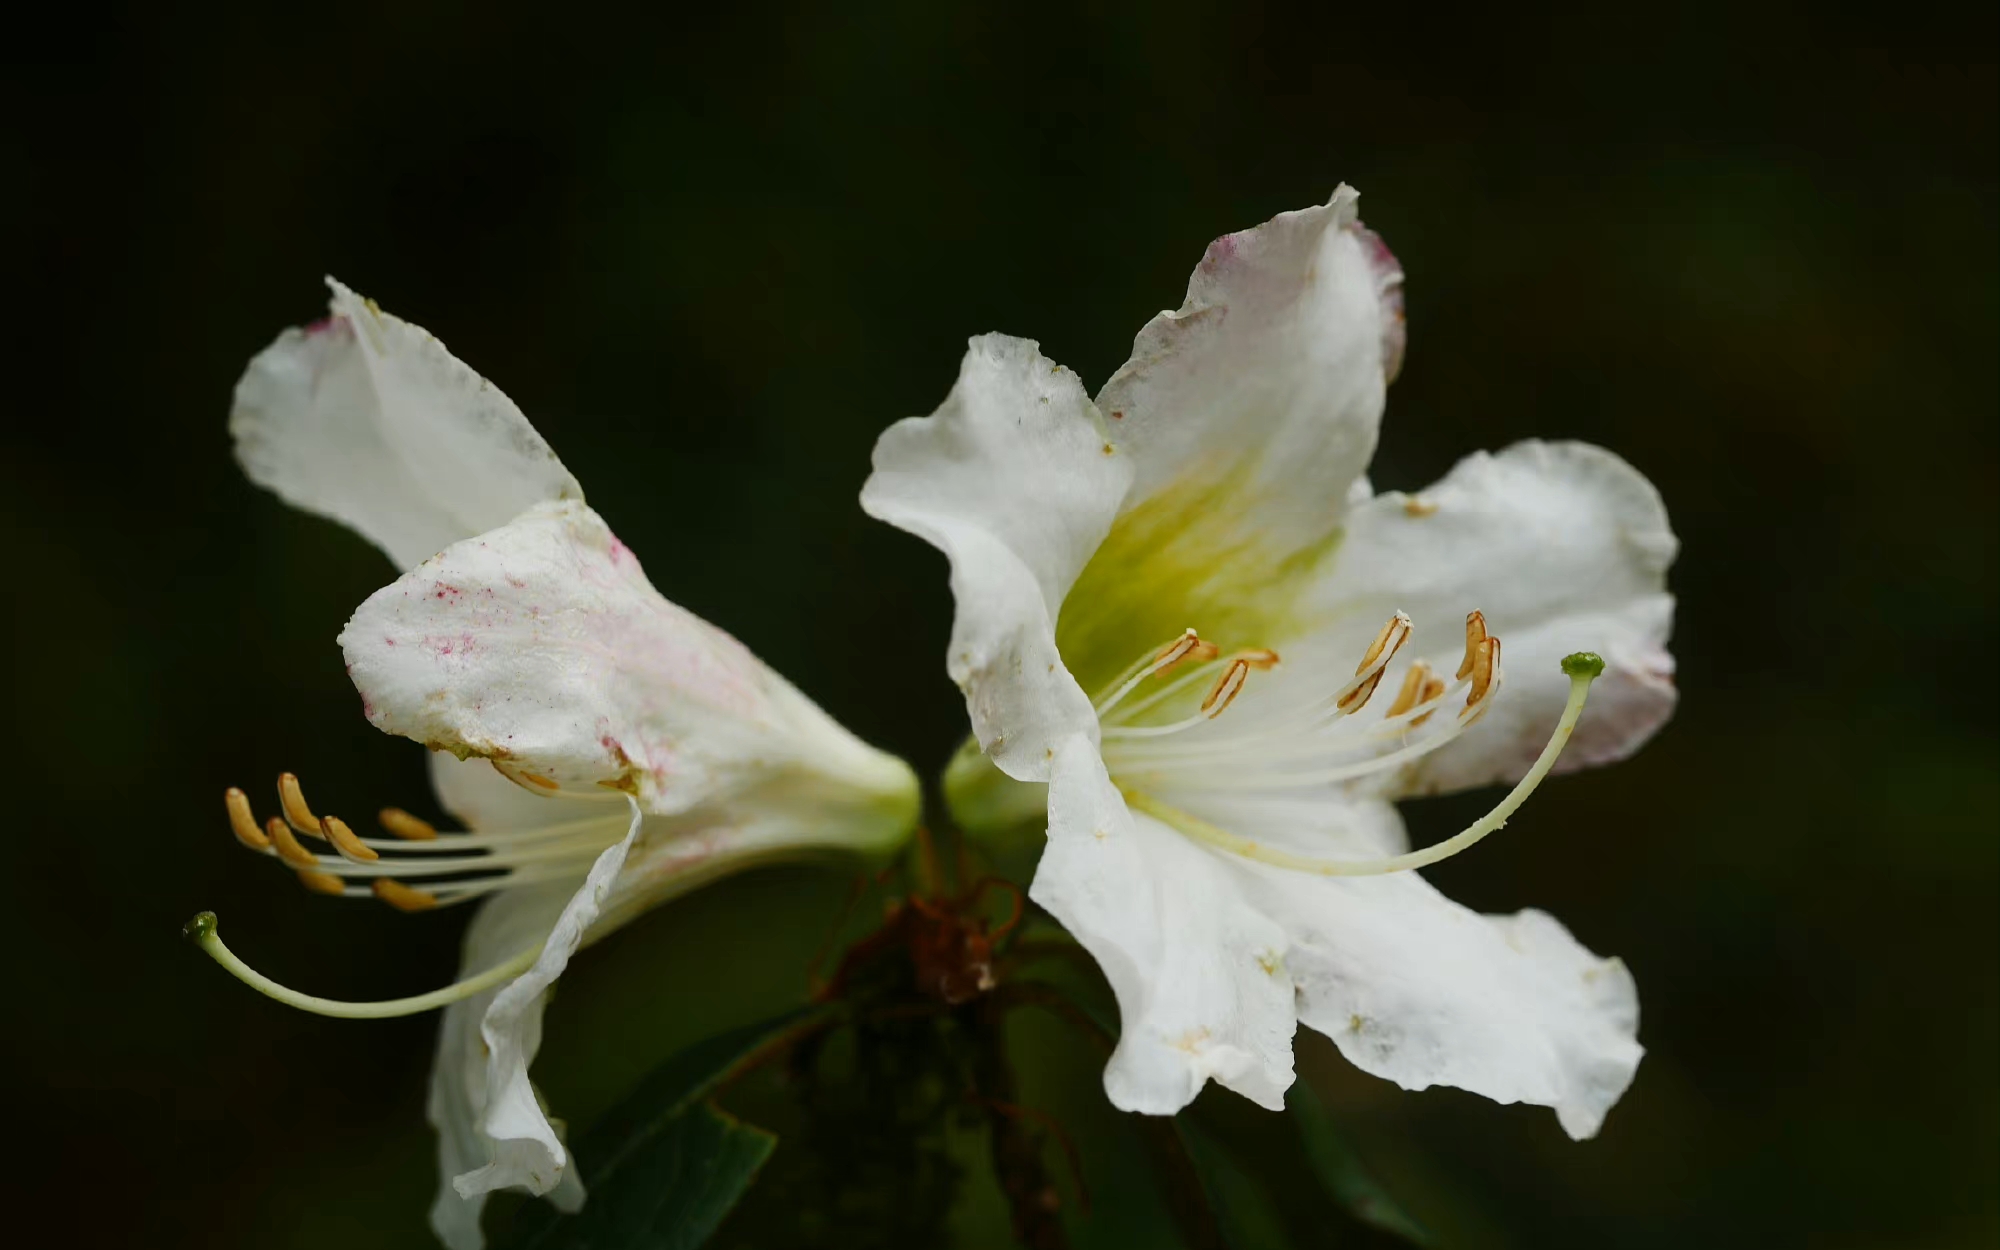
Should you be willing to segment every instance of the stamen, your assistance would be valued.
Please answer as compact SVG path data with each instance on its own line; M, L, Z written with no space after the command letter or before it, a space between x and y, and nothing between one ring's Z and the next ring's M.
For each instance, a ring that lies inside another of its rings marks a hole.
M1094 707L1100 717L1121 701L1146 680L1166 673L1190 658L1203 662L1214 659L1219 652L1217 645L1201 639L1191 626L1182 635L1151 654L1136 661L1120 674L1110 685L1112 694L1094 701Z
M1196 713L1183 719L1164 725L1135 727L1125 724L1106 726L1101 730L1104 740L1156 738L1174 734L1219 717L1243 689L1249 669L1268 671L1280 663L1276 651L1259 648L1233 654L1226 659L1227 667L1203 699ZM1212 663L1192 670L1165 689L1150 696L1127 715L1133 715L1146 709L1185 685L1210 667Z
M1404 613L1398 610L1382 628L1356 667L1355 674L1360 675L1381 656L1386 647L1392 654L1407 638L1411 628L1411 619Z
M298 779L294 773L287 772L279 774L278 783L281 810L287 823L298 833L316 838L321 837L319 818L313 814L303 795Z
M560 783L548 777L513 766L495 759L490 761L495 770L526 790L545 796L552 795L561 789Z
M263 853L270 853L273 844L258 826L247 795L239 788L232 787L225 791L225 803L232 829L239 842L249 849Z
M1499 678L1500 640L1496 637L1487 637L1482 639L1476 653L1470 657L1472 684L1465 706L1469 709L1482 702Z
M218 920L213 912L202 912L186 925L183 932L212 958L239 979L268 996L290 1006L316 1014L344 1018L386 1018L416 1014L466 999L518 976L532 966L542 951L542 942L525 949L494 968L430 993L399 999L371 1002L344 1002L306 995L280 984L249 967L223 944L218 932Z
M1385 719L1397 717L1409 711L1419 700L1423 690L1430 680L1430 668L1422 659L1413 662L1405 677L1397 695L1385 713Z
M1488 636L1483 612L1475 610L1467 615L1465 629L1465 650L1463 660L1456 674L1457 679L1463 680L1472 672L1475 664L1475 654Z
M1441 677L1430 677L1425 682L1419 697L1419 704L1430 704L1440 699L1445 694L1446 682ZM1411 723L1412 729L1422 726L1434 713L1436 709L1432 708L1416 716Z
M1213 642L1193 636L1194 632L1191 628L1187 633L1192 644L1152 671L1154 676L1164 676L1184 662L1189 661L1204 663L1214 659L1220 654L1219 646Z
M1378 686L1388 663L1411 634L1411 621L1407 615L1399 611L1383 626L1355 668L1357 678L1367 674L1366 678L1335 700L1335 709L1342 715L1351 714L1365 706Z
M439 900L436 894L407 886L400 882L389 878L377 878L370 887L378 898L401 911L414 912L428 910L438 906Z
M329 816L322 819L321 824L323 835L335 848L343 858L355 863L369 863L380 859L379 853L365 845L342 820L336 817Z
M434 826L398 808L383 808L381 818L393 839L361 838L340 817L314 817L293 773L279 777L279 801L286 814L258 827L248 797L237 787L225 791L225 804L236 840L250 849L280 858L310 891L340 898L379 898L404 911L416 911L474 901L496 891L574 877L615 838L624 818L595 817L498 832L464 832L442 839ZM309 816L319 822L312 835L327 841L338 855L316 854L301 841L298 825ZM597 799L599 795L556 790L553 797ZM433 879L427 889L406 884L408 878ZM370 880L387 871L407 880ZM629 795L602 796L631 803Z
M1211 720L1220 715L1239 694L1246 680L1250 666L1247 661L1239 659L1234 661L1214 685L1200 705L1200 710L1206 718Z
M1194 839L1250 860L1293 870L1328 876L1358 876L1381 875L1420 868L1460 853L1503 826L1549 773L1571 736L1586 701L1590 683L1604 671L1604 661L1594 653L1580 652L1564 658L1561 669L1572 679L1568 700L1548 743L1522 780L1484 817L1456 835L1429 847L1397 856L1373 860L1349 861L1321 860L1266 846L1237 835L1145 794L1125 789L1126 802Z
M306 869L299 869L296 874L301 882L308 890L327 895L339 897L346 895L347 887L341 878L321 871Z
M387 807L378 812L378 820L385 830L395 837L407 841L435 841L439 835L435 826L399 808Z
M1229 747L1248 752L1267 741L1280 741L1315 752L1326 749L1314 735L1367 703L1386 668L1411 634L1410 617L1399 611L1386 623L1357 666L1355 678L1306 710L1304 722L1272 725L1231 740ZM1165 726L1127 727L1132 719L1165 699L1201 671L1197 670L1127 710L1120 718L1125 723L1103 729L1104 741L1161 737L1195 726L1207 718L1205 700L1202 713ZM1141 753L1153 762L1164 763L1175 758L1209 761L1216 757L1216 743L1148 747ZM1259 669L1273 668L1280 661L1277 653L1264 648L1231 655L1230 660L1242 659ZM1215 690L1231 675L1226 671Z
M267 822L265 830L280 858L293 867L305 870L317 870L320 865L319 858L306 850L298 841L284 820L274 817Z

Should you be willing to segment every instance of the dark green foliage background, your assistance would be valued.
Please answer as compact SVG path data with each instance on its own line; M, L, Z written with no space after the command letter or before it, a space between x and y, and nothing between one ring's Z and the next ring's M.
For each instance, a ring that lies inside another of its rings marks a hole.
M218 793L296 768L323 809L427 808L420 751L366 726L330 641L353 606L392 574L372 548L247 486L230 462L223 418L241 364L284 326L318 316L327 271L439 334L530 413L667 594L735 632L862 734L931 768L956 745L963 713L940 665L950 611L940 558L855 507L876 431L941 399L969 333L1015 331L1100 384L1151 312L1175 304L1206 240L1353 184L1408 271L1411 345L1373 476L1384 487L1426 484L1466 452L1531 435L1587 438L1618 450L1661 485L1680 535L1682 713L1637 760L1548 787L1506 834L1433 874L1455 896L1490 910L1543 905L1637 973L1650 1056L1599 1141L1572 1145L1548 1115L1440 1090L1411 1096L1354 1073L1318 1038L1301 1041L1302 1067L1393 1193L1455 1246L1981 1247L1998 1234L1996 1141L1995 81L1992 7L1901 5L1851 20L1781 3L1463 20L1429 5L814 6L735 12L366 3L203 14L88 8L45 36L11 36L6 91L7 419L0 437L0 537L6 555L9 1009L0 1044L10 1136L9 1209L60 1220L66 1245L423 1246L433 1167L421 1110L433 1023L321 1021L258 1000L177 940L180 922L211 906L244 956L283 979L337 997L407 994L449 977L462 913L414 918L309 896L228 839ZM551 1015L542 1074L556 1107L583 1126L678 1045L794 1000L848 879L800 868L734 881L646 920L580 960ZM1086 1051L1047 1029L1023 1095L1117 1141ZM968 1247L1004 1240L1004 1210L976 1194L953 1224ZM1418 836L1436 836L1488 801L1479 795L1413 806ZM1111 1150L1093 1183L1111 1195L1140 1184Z

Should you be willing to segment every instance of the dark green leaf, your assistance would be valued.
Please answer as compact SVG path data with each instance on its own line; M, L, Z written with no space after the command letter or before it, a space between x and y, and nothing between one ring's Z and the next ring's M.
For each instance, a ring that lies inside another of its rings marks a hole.
M1184 1113L1173 1118L1174 1127L1191 1160L1224 1242L1232 1250L1287 1250L1293 1243L1259 1185L1233 1160L1219 1142L1196 1123L1191 1115Z
M707 1100L718 1087L767 1051L816 1030L832 1020L831 1008L813 1006L706 1039L685 1049L656 1068L631 1095L599 1121L575 1148L576 1161L590 1193L582 1212L565 1217L541 1201L524 1206L498 1244L506 1250L682 1250L701 1245L743 1195L777 1142L775 1135L735 1120Z
M1286 1097L1287 1107L1303 1138L1306 1154L1318 1179L1341 1205L1359 1221L1418 1246L1434 1245L1430 1232L1402 1209L1367 1171L1361 1159L1339 1133L1320 1098L1301 1080L1295 1082Z

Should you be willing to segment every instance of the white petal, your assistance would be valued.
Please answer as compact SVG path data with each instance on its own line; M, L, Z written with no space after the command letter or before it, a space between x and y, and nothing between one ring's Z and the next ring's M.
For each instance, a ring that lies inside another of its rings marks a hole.
M1356 193L1343 185L1324 206L1289 213L1212 242L1192 277L1181 309L1157 315L1137 336L1131 358L1106 385L1098 399L1121 451L1129 451L1139 468L1129 507L1190 475L1211 479L1240 471L1252 516L1228 520L1281 534L1290 546L1313 542L1339 523L1338 502L1364 470L1373 453L1387 384L1400 362L1402 346L1401 271L1380 240L1359 226Z
M1272 646L1317 622L1301 619L1302 597L1328 556L1337 550L1346 506L1368 495L1363 473L1374 448L1388 381L1401 350L1400 271L1377 239L1359 226L1352 189L1342 187L1325 206L1290 213L1214 242L1192 277L1182 309L1157 316L1137 337L1132 355L1097 399L1117 447L1137 462L1137 479L1116 524L1062 609L1060 651L1087 691L1113 679L1146 647L1160 645L1190 626L1226 650Z
M635 801L627 837L602 852L548 934L541 953L529 970L499 990L485 1011L478 1031L486 1049L485 1104L479 1118L479 1132L490 1143L491 1157L484 1165L454 1177L452 1185L465 1199L501 1188L520 1187L540 1196L555 1190L568 1166L568 1156L540 1104L526 1071L540 1043L541 1017L548 991L597 919L644 820ZM566 1192L581 1198L574 1186Z
M481 1021L500 990L496 989L447 1007L442 1017L426 1112L439 1137L440 1189L431 1211L431 1225L450 1250L479 1250L483 1242L478 1221L486 1200L484 1191L463 1197L452 1183L455 1178L492 1163L496 1151L483 1126L490 1088L486 1045L480 1034ZM461 975L474 975L543 940L554 927L577 888L574 882L548 884L504 892L483 904L465 934ZM543 997L521 1016L521 1063L531 1062L539 1040L540 1010Z
M1569 690L1558 661L1575 650L1597 651L1608 663L1561 764L1565 769L1614 760L1638 748L1671 713L1675 702L1672 658L1666 649L1674 603L1663 587L1677 546L1658 492L1638 471L1608 451L1586 444L1531 441L1464 459L1442 481L1412 497L1396 492L1380 495L1354 510L1332 574L1313 591L1323 613L1341 612L1345 626L1326 639L1335 654L1359 655L1379 623L1399 608L1413 616L1417 627L1403 655L1428 659L1449 677L1462 655L1464 614L1483 610L1490 631L1501 638L1505 685L1494 706L1466 736L1398 775L1398 794L1428 793L1517 778L1541 751ZM1400 677L1401 665L1384 679L1391 691Z
M449 547L362 604L340 638L352 676L373 724L461 756L485 756L533 786L604 797L606 786L631 790L653 814L674 814L774 786L876 814L883 838L900 837L915 788L907 766L862 744L728 635L662 598L647 581L636 559L593 512L577 502L538 505L505 526Z
M1449 1084L1498 1101L1550 1105L1571 1137L1590 1137L1630 1082L1643 1051L1635 1039L1638 1014L1635 984L1620 960L1595 957L1547 914L1532 910L1501 917L1481 916L1447 899L1414 873L1363 879L1330 879L1260 868L1265 904L1293 935L1288 965L1298 988L1299 1019L1330 1037L1356 1066L1410 1089Z
M1210 789L1178 793L1169 779L1157 788L1158 797L1226 830L1241 831L1263 843L1304 856L1340 860L1356 860L1399 855L1411 849L1404 822L1393 804L1381 798L1356 796L1335 785L1318 789L1263 792Z
M973 339L952 392L931 417L904 419L883 434L874 451L874 471L861 494L867 512L931 542L949 557L956 612L947 671L966 693L972 726L983 747L1008 774L1026 780L1046 779L1050 750L1065 736L1097 733L1090 702L1060 661L1054 635L1056 613L1078 574L1103 539L1131 480L1131 467L1107 442L1095 411L1074 375L1042 357L1033 343L996 334Z
M1295 1022L1284 931L1243 897L1233 866L1148 817L1133 815L1109 779L1093 745L1079 735L1059 746L1049 785L1049 839L1030 891L1034 901L1056 916L1100 964L1117 997L1123 1027L1105 1078L1107 1095L1123 1110L1170 1115L1190 1103L1210 1078L1268 1108L1279 1109L1292 1079L1291 1042Z
M796 795L792 810L765 800L737 818L707 810L668 816L644 816L629 827L625 838L596 858L587 883L532 886L504 892L485 905L467 935L465 974L478 972L546 939L548 944L533 968L507 987L446 1009L432 1081L430 1119L437 1128L444 1185L432 1211L433 1225L452 1250L479 1250L479 1213L490 1190L515 1186L544 1196L562 1210L575 1210L585 1189L526 1074L538 1047L547 987L562 973L571 955L653 906L747 867L828 849L853 849L840 808L809 789ZM532 794L506 780L480 759L460 763L447 756L438 771L448 806L476 825L497 814L516 828L574 814L575 807Z
M538 501L582 498L582 489L510 399L451 354L425 330L381 311L331 278L333 295L327 320L286 332L250 362L236 389L231 425L239 459L250 478L300 508L339 520L376 543L404 570L447 545L501 524Z

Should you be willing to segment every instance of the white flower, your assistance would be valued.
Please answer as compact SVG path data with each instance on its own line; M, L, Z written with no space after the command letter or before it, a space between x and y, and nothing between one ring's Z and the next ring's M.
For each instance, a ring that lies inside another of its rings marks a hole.
M217 939L212 915L198 919L196 937L237 974L287 1002L335 1015L384 1016L446 1004L429 1102L445 1178L431 1222L451 1247L478 1247L480 1211L488 1191L517 1185L573 1209L583 1190L528 1077L548 990L577 948L674 895L754 863L836 850L883 856L906 840L916 820L918 786L906 764L861 743L731 637L661 597L518 408L421 329L390 316L335 282L329 319L285 334L252 362L238 386L231 426L245 470L293 504L335 518L377 542L406 573L360 606L339 640L372 723L432 746L438 797L472 832L446 835L395 808L381 815L388 838L360 838L339 818L315 816L292 776L280 778L280 817L259 826L242 791L229 792L231 824L246 846L284 861L313 890L419 910L485 899L464 940L465 982L415 999L366 1004L331 1004L277 986L242 965Z
M944 550L958 606L947 669L964 690L978 745L1012 779L1046 784L1047 840L1031 891L1097 958L1117 995L1124 1026L1105 1084L1123 1109L1171 1114L1212 1078L1267 1107L1281 1106L1298 1022L1326 1033L1357 1066L1412 1089L1441 1084L1553 1107L1572 1136L1592 1135L1638 1064L1636 989L1621 963L1595 957L1543 912L1482 917L1446 899L1409 869L1455 852L1499 825L1541 777L1576 724L1569 764L1611 761L1637 748L1673 707L1664 573L1676 548L1659 497L1643 476L1608 452L1578 444L1528 443L1468 458L1427 491L1375 495L1363 475L1404 340L1400 269L1355 216L1355 194L1343 186L1330 202L1215 241L1193 275L1184 307L1153 319L1096 401L1030 342L994 335L973 340L952 393L933 416L902 421L881 437L863 507ZM1393 798L1525 778L1493 814L1455 839L1411 856ZM956 763L947 782L960 818L974 824L1038 806L973 758ZM1561 658L1588 646L1608 660L1588 717L1575 720L1589 671L1567 680ZM1502 697L1498 645L1486 625L1507 637L1510 680Z

